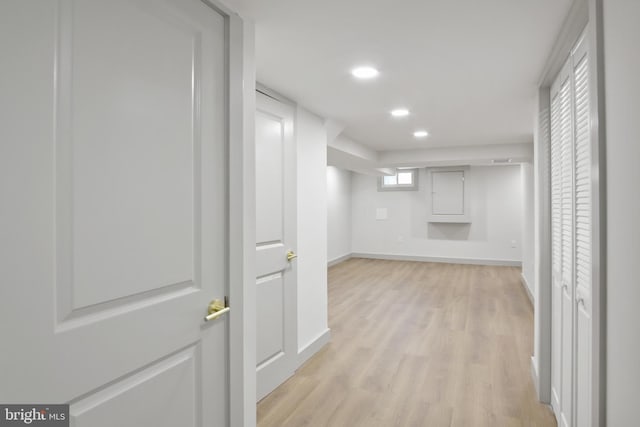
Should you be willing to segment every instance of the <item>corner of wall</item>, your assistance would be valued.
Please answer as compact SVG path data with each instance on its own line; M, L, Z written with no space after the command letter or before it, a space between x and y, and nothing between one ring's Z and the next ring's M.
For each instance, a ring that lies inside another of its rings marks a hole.
M296 111L297 199L297 251L299 256L297 260L298 278L298 351L307 351L308 344L326 331L328 326L327 293L327 237L326 233L327 221L327 185L326 150L327 133L323 119L298 105Z
M330 330L331 329L327 328L316 337L307 343L300 347L298 354L297 366L300 367L301 366L321 349L330 342Z
M327 166L327 173L327 249L329 265L333 265L350 257L352 250L352 192L351 188L352 184L352 172L331 166Z
M534 306L535 308L535 303L533 293L533 287L532 289L533 284L529 284L532 283L527 278L524 273L523 271L520 276L521 282L524 290L533 308Z

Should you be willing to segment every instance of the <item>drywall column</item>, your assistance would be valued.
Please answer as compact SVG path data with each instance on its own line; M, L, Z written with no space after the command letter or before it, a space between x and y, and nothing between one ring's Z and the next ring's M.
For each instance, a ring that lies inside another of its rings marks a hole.
M606 409L608 427L638 425L638 397L640 393L640 308L640 270L637 265L640 258L640 198L637 187L640 182L640 81L640 54L637 43L640 38L640 27L637 22L640 15L640 3L636 0L603 0L603 24L606 133L607 249L607 353L606 370L607 374Z
M351 254L351 241L352 237L351 224L351 172L332 166L327 166L327 201L328 223L327 231L328 251L328 260L329 264L343 259Z
M533 165L529 163L522 163L521 168L522 192L522 253L522 275L527 286L530 297L535 298L535 280L534 257L534 194Z
M534 354L532 358L532 375L537 391L538 398L541 402L550 403L551 399L551 244L550 235L551 231L550 190L550 100L549 88L543 88L538 91L534 121L534 246L535 255L534 260L535 279L534 308Z
M297 225L298 306L298 349L300 363L315 353L329 339L327 303L327 183L326 174L327 136L323 121L321 118L298 106L296 115L297 167Z
M242 121L242 134L230 133L230 138L238 142L229 148L230 164L232 168L242 168L244 178L239 182L231 182L229 203L238 211L242 210L243 216L230 221L230 247L231 259L242 265L231 269L229 297L231 301L242 301L239 307L232 303L234 308L231 314L230 333L234 336L242 335L241 341L230 339L231 354L242 356L229 361L229 367L233 380L230 385L231 426L256 426L255 402L256 398L256 320L255 251L256 236L255 231L256 196L255 191L255 26L251 19L243 18L242 26L238 25L240 17L231 17L230 38L233 43L242 43L242 57L238 57L232 49L229 60L233 67L242 66L242 74L230 77L232 81L242 78L242 82L232 85L232 90L242 88L243 106L242 117L231 115L230 119L232 123L237 120ZM231 92L230 96L233 100L237 94Z

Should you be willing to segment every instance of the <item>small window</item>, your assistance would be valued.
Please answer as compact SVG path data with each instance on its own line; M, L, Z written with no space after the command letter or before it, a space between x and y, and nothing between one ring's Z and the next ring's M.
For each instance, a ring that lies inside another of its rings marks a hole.
M413 191L418 189L418 176L417 169L401 169L394 175L380 177L378 181L378 190L381 191L399 191L397 190Z
M397 175L392 175L394 176L384 176L383 179L383 186L390 186L397 185L398 183Z

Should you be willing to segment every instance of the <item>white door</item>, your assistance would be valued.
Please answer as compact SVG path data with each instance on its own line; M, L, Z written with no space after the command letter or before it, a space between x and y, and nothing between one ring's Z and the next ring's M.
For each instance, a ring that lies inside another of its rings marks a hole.
M571 63L570 58L562 69L551 90L551 119L552 211L553 290L552 297L552 404L560 426L565 427L573 426L573 357L574 337L573 332L574 302L573 191L573 124Z
M0 7L0 45L3 61L0 90L1 260L0 335L3 341L0 356L0 403L70 403L71 425L93 427L228 426L228 317L203 322L209 300L227 295L228 260L227 209L225 17L200 0L93 0L27 1L3 1Z
M551 381L551 404L556 414L560 414L562 347L562 296L563 288L561 272L562 266L562 253L561 249L562 233L562 218L561 214L562 202L562 167L560 154L561 146L560 134L561 129L560 112L560 95L557 89L558 83L552 87L551 100L551 181L551 196L552 272L552 346Z
M574 294L575 290L573 264L574 266L574 253L573 240L574 236L573 223L573 167L572 96L571 77L569 77L561 83L560 94L561 146L560 150L562 177L561 192L562 196L561 207L561 249L562 257L561 280L562 285L561 300L562 343L561 348L562 359L561 366L561 414L560 425L565 427L573 426L573 360L574 337L573 333L574 303Z
M590 120L588 60L586 38L583 37L572 51L570 56L551 89L551 149L553 290L552 297L552 404L560 426L567 427L592 425L592 319L591 286L593 273L592 264L592 196L593 186L591 174L591 129Z
M589 64L587 38L583 37L572 53L574 88L574 112L575 122L574 126L575 142L574 150L575 168L574 180L575 184L575 272L576 294L575 341L575 425L579 427L591 426L593 421L592 414L592 340L593 327L592 322L592 278L593 274L592 215L592 192L594 187L591 174L592 166L591 122L590 117Z
M296 217L295 181L294 112L291 106L258 92L256 102L257 107L256 116L256 265L257 347L256 351L257 371L257 399L260 400L293 374L297 355L297 301L295 263Z

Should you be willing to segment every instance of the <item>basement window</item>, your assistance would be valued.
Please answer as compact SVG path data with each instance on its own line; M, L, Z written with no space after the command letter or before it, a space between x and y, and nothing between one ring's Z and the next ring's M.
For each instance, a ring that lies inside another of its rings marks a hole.
M418 176L417 169L401 169L394 175L383 176L378 179L378 191L414 191L418 190Z

